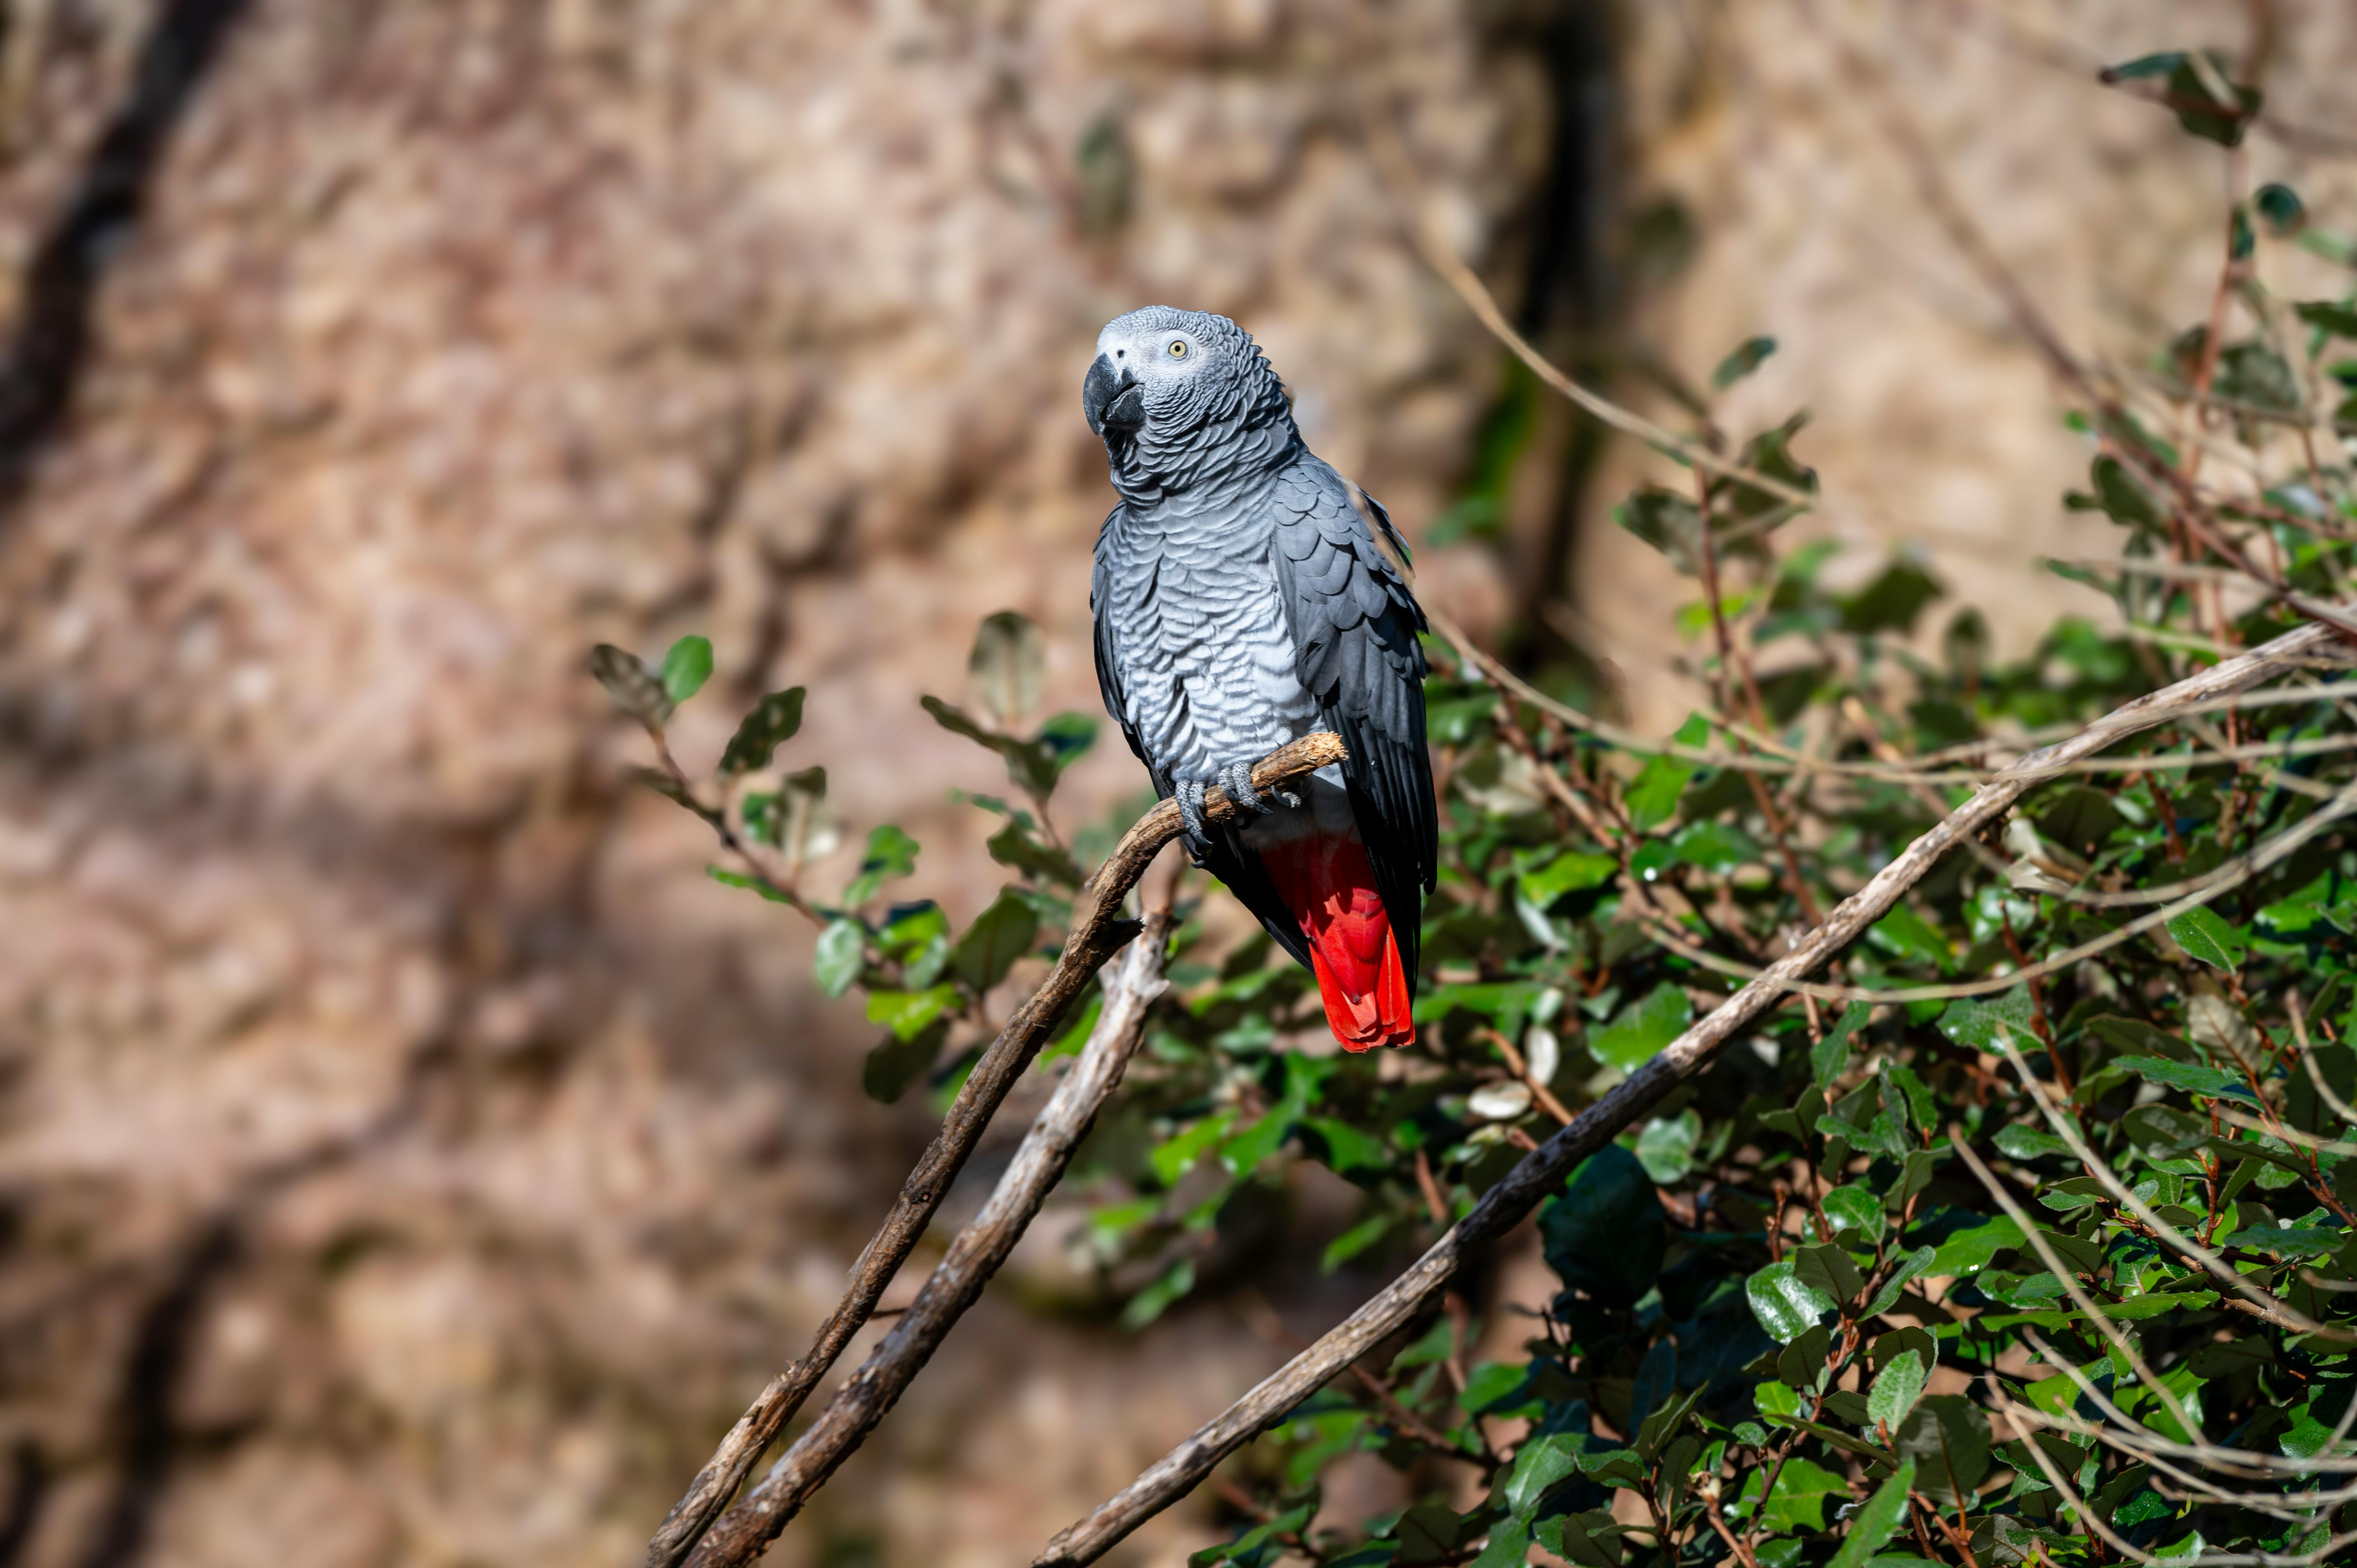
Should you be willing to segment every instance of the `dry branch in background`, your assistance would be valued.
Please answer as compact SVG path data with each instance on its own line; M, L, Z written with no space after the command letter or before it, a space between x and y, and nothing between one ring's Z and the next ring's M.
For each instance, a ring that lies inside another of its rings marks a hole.
M753 1562L889 1410L1015 1248L1117 1086L1143 1036L1150 1004L1168 988L1165 971L1171 915L1166 907L1149 912L1139 938L1105 967L1105 1005L1082 1053L1039 1114L982 1212L955 1240L918 1296L866 1362L759 1485L715 1525L691 1561L694 1568L729 1568Z
M1061 954L1048 979L1009 1018L960 1089L936 1137L912 1170L885 1222L860 1254L843 1300L822 1326L809 1352L770 1383L726 1435L650 1542L647 1568L670 1568L683 1563L875 1308L1002 1101L1092 975L1139 928L1118 915L1122 902L1160 850L1182 831L1178 808L1165 800L1133 825L1078 896ZM1342 759L1346 751L1339 738L1323 731L1294 742L1255 763L1252 776L1255 789L1271 790ZM1206 793L1205 811L1211 822L1227 821L1238 810L1220 789Z
M1089 1563L1200 1483L1221 1459L1282 1418L1318 1387L1404 1326L1442 1289L1471 1250L1503 1234L1557 1187L1578 1162L1613 1139L1680 1082L1698 1072L1738 1031L1784 996L1790 985L1832 958L1883 915L1951 848L1993 822L2055 764L2090 756L2119 740L2179 718L2190 706L2244 691L2292 671L2336 643L2332 628L2311 623L2201 673L2123 705L2077 735L2019 758L1895 858L1775 963L1524 1158L1400 1278L1141 1475L1124 1491L1057 1536L1035 1561L1035 1568Z

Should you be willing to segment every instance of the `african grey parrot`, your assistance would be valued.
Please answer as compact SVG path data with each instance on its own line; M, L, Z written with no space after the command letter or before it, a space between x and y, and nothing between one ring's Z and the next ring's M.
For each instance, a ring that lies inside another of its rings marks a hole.
M1224 317L1150 306L1105 326L1083 383L1084 413L1104 444L1118 501L1096 540L1092 591L1096 666L1103 702L1164 798L1178 798L1192 857L1228 886L1287 951L1314 972L1333 1033L1348 1050L1410 1042L1422 894L1434 886L1437 825L1426 740L1421 610L1352 503L1351 487L1305 446L1278 380L1251 337ZM1349 757L1270 800L1252 789L1250 765L1283 744L1322 729L1340 736ZM1202 794L1216 782L1252 814L1222 827L1205 822ZM1395 547L1402 542L1372 498L1368 510Z

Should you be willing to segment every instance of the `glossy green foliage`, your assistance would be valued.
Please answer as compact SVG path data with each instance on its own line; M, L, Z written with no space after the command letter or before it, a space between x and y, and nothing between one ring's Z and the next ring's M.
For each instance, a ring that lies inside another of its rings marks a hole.
M1243 1452L1222 1475L1225 1529L1196 1563L1716 1564L2099 1563L2124 1558L2345 1561L2357 1517L2329 1490L2352 1464L2357 1339L2357 731L2348 672L2323 663L2233 711L2198 710L2035 787L1995 830L1945 856L1820 978L1839 993L1784 1001L1580 1165L1539 1209L1520 1269L1472 1268L1448 1296ZM1620 741L1561 703L1512 697L1437 638L1426 708L1443 794L1439 888L1425 908L1415 1043L1375 1057L1339 1052L1308 978L1265 938L1215 944L1197 912L1221 891L1189 880L1169 979L1141 1053L1069 1178L1094 1206L1074 1243L1106 1283L1105 1318L1138 1329L1267 1280L1382 1286L1574 1112L1644 1066L1954 806L1991 766L2298 623L2272 595L2206 591L2226 563L2184 532L2178 450L2116 408L2072 415L2087 440L2087 487L2062 502L2115 522L2124 568L2057 567L2101 596L2026 644L2004 643L1917 558L1863 561L1784 537L1815 484L1797 418L1753 435L1740 459L1791 496L1726 476L1641 489L1619 516L1715 601L1683 613L1700 711L1660 743ZM1132 813L1068 838L1049 816L1057 780L1094 729L1070 715L1026 729L1039 687L1036 633L999 616L975 646L976 710L927 699L936 722L992 752L1023 802L968 793L1012 882L959 927L936 905L888 901L920 852L897 827L875 826L834 899L728 865L728 878L809 914L821 986L861 995L879 1036L866 1079L878 1099L949 1086L1060 940L1073 890ZM2154 361L2231 402L2207 439L2249 440L2255 499L2212 519L2301 595L2345 599L2357 520L2345 451L2269 438L2336 370L2357 305L2310 300L2238 315L2218 353L2182 336ZM793 730L780 694L749 718L740 816L757 842L818 864L832 843L823 771L760 777ZM2115 72L2210 141L2233 141L2260 109L2208 60L2179 54ZM1528 435L1512 381L1454 530L1479 543ZM694 686L609 649L596 668L624 706L657 729ZM2326 245L2325 218L2272 187L2229 243ZM1329 1507L1320 1481L1342 1463L1393 1466L1403 1505L1370 1519ZM1314 1186L1329 1218L1302 1248L1271 1246L1293 1200ZM1084 998L1043 1059L1077 1050L1096 1005ZM1751 338L1712 378L1740 381L1773 346ZM652 776L663 793L720 821L678 778ZM2190 575L2136 570L2190 550Z

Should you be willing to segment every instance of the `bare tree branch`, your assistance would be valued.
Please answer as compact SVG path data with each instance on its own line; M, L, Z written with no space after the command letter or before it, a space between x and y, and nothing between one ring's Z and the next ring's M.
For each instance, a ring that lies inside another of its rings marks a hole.
M859 1328L866 1323L1004 1099L1092 975L1139 927L1118 915L1122 902L1159 851L1182 831L1178 808L1166 800L1135 823L1077 897L1063 950L1050 976L1010 1017L962 1086L933 1141L909 1175L889 1215L856 1261L845 1295L820 1328L809 1352L772 1380L723 1441L650 1542L647 1568L673 1568L683 1562ZM1296 741L1255 763L1252 777L1255 789L1271 790L1341 759L1346 752L1338 737L1323 732ZM1205 814L1212 822L1228 821L1238 809L1216 788L1206 793Z
M982 1212L955 1240L917 1298L868 1360L758 1486L716 1524L690 1562L693 1568L729 1568L753 1562L888 1411L1012 1251L1118 1084L1141 1038L1151 1004L1168 988L1164 974L1170 917L1165 908L1149 912L1140 938L1106 966L1104 1009L1080 1058L1041 1112Z
M1089 1563L1199 1484L1220 1460L1284 1416L1309 1394L1409 1321L1448 1281L1471 1250L1506 1232L1558 1187L1571 1169L1655 1105L1673 1087L1699 1071L1726 1042L1880 918L1951 848L1995 820L2054 764L2088 756L2125 737L2171 721L2191 704L2236 693L2297 669L2299 660L2334 646L2332 628L2311 623L2200 674L2127 703L2067 740L2022 757L1889 864L1792 950L1523 1160L1399 1279L1140 1476L1128 1487L1049 1541L1034 1568Z

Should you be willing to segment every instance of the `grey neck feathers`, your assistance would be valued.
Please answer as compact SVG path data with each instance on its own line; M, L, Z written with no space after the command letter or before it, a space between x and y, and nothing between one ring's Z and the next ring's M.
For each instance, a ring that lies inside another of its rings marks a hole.
M1152 419L1135 434L1112 434L1106 441L1111 482L1134 510L1200 510L1254 492L1304 448L1276 375L1249 346L1250 358L1239 376L1209 389L1200 409L1185 411L1189 417Z

